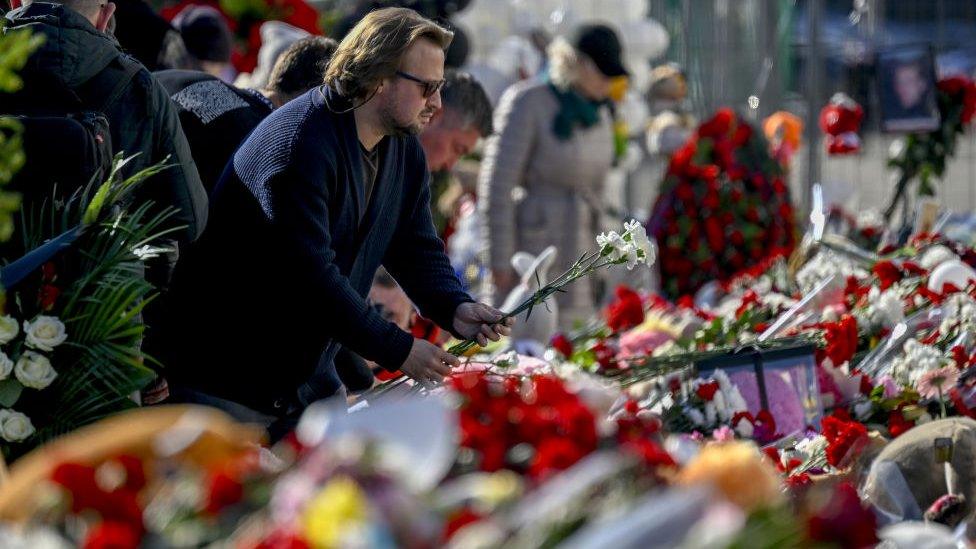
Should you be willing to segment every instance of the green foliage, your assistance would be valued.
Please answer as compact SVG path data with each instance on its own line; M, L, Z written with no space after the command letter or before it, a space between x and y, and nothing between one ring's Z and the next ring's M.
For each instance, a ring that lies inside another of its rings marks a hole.
M0 93L11 93L20 89L23 83L17 73L25 64L31 53L43 43L44 36L33 36L26 30L6 32L0 35ZM21 126L12 118L0 118L0 186L8 184L16 173L24 165L25 157L22 149ZM13 216L20 204L20 196L15 193L0 191L0 242L9 240L14 230Z
M154 289L144 278L142 260L151 255L153 242L177 228L167 224L173 210L153 214L153 205L147 202L128 211L120 207L130 192L148 178L165 168L161 165L151 166L127 178L122 178L120 168L130 160L117 155L110 179L96 188L92 185L76 193L64 203L48 202L23 218L26 249L32 249L48 239L81 224L85 228L78 240L52 263L61 292L54 310L42 313L59 317L65 324L69 339L52 353L51 360L59 375L52 385L40 391L26 391L16 402L15 409L29 415L38 432L24 443L9 445L3 452L9 457L16 457L33 447L84 425L135 406L130 396L149 383L156 375L144 363L153 359L143 355L141 348L144 330L141 314L153 297ZM49 282L40 281L19 286L14 290L16 310L9 313L18 318L30 319L41 312L36 297L38 288Z

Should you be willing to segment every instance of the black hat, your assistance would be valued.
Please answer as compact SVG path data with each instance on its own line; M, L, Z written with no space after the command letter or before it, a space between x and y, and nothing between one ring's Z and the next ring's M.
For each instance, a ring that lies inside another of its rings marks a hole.
M571 43L578 51L587 55L593 60L600 72L609 77L624 76L629 74L621 62L622 47L616 33L610 27L600 24L588 24L578 27L572 36Z
M181 34L187 50L191 55L200 60L220 62L226 62L231 59L232 41L232 36L228 25L219 11L212 7L203 5L190 5L183 9L173 20L173 25Z

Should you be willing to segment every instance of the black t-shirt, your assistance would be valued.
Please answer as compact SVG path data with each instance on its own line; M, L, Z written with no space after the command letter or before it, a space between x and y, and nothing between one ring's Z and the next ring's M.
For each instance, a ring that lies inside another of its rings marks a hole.
M272 110L272 104L256 91L237 88L203 72L179 70L165 70L153 74L165 88L176 105L180 120L203 184L209 195L228 162L246 137Z

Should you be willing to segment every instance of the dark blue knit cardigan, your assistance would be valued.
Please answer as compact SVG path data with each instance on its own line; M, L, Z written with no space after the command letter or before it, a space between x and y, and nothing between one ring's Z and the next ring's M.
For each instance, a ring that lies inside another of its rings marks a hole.
M426 316L450 331L456 306L471 299L463 290L434 231L430 211L429 175L421 146L415 137L389 137L368 208L362 218L360 205L364 198L360 149L353 113L335 114L350 105L326 86L313 90L275 111L254 130L228 165L212 196L209 224L202 238L178 264L167 306L167 321L159 329L166 372L171 381L275 414L274 401L299 394L303 404L334 392L340 385L331 362L340 344L390 370L398 369L409 353L413 338L368 307L365 299L378 266L384 265ZM320 361L332 370L313 373Z

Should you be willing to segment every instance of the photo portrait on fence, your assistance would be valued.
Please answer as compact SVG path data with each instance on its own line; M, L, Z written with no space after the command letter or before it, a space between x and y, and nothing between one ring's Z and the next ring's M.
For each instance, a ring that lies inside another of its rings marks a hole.
M883 130L890 132L926 132L936 130L940 125L940 116L937 104L934 55L928 46L891 49L879 52L877 65L879 77L879 91Z

